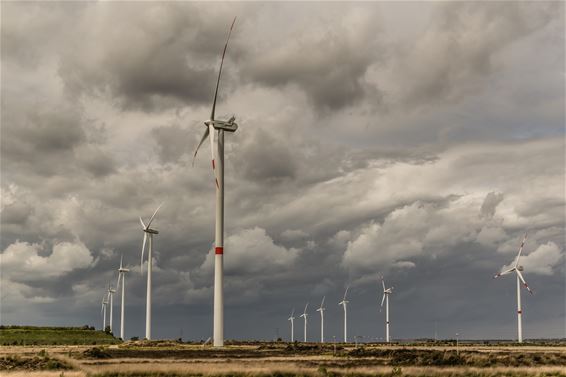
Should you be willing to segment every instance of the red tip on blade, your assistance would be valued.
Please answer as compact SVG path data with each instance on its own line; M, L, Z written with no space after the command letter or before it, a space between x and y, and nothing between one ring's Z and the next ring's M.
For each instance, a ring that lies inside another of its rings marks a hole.
M217 254L222 255L223 253L223 247L216 247L215 250L215 254Z
M212 165L214 171L215 168L215 160L212 160Z

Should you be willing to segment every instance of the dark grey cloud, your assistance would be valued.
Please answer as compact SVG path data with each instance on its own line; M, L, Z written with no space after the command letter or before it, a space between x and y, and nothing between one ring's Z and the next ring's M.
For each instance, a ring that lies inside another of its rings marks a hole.
M490 278L513 258L525 228L530 230L525 250L525 275L538 294L525 300L526 336L553 336L563 331L564 183L564 91L555 77L563 77L564 49L561 4L514 3L394 4L226 4L167 3L11 4L3 10L3 24L1 184L2 322L10 323L99 325L99 302L108 283L115 282L120 254L132 270L128 276L128 337L142 334L146 276L139 273L142 236L138 216L149 217L160 201L165 203L154 224L160 232L154 243L155 330L159 337L178 337L182 327L186 338L207 339L211 334L214 186L207 143L192 167L192 154L204 128L220 52L231 17L239 15L228 57L218 110L220 116L235 114L241 127L226 137L226 336L238 338L272 338L276 328L288 335L287 314L328 296L327 333L340 336L341 313L337 304L346 285L351 284L352 333L382 337L382 318L378 316L380 272L397 288L392 303L394 337L432 336L435 321L441 338L457 332L472 337L511 337L513 332L514 282Z
M488 217L492 217L495 213L496 209L499 204L504 199L504 195L502 193L490 192L485 198L483 203L480 209L481 215Z
M237 164L237 171L241 172L245 178L255 181L265 181L269 184L277 183L286 179L292 179L295 177L297 168L295 164L295 159L287 145L283 145L276 138L265 131L261 129L255 132L253 138L248 138L245 145L240 145L243 151L238 157Z
M540 30L556 19L555 15L560 6L550 3L536 5L531 3L519 3L507 4L499 2L484 4L465 2L463 3L444 3L433 10L430 23L423 35L413 44L402 47L391 61L391 67L396 73L397 83L403 84L400 88L402 106L411 106L448 101L457 103L464 97L484 89L489 78L501 72L501 64L499 58L507 48L511 48L512 44Z
M357 103L370 93L377 94L379 89L367 85L364 76L370 65L381 56L381 32L378 20L381 16L374 6L356 5L337 22L324 15L310 19L305 23L298 22L291 25L290 32L283 34L277 39L271 42L276 44L275 48L263 48L245 62L244 76L254 82L274 87L296 86L301 89L318 109L324 110L340 109ZM331 6L330 14L336 17L336 12L340 12L340 6ZM298 8L309 8L305 4Z
M157 127L152 130L152 135L155 140L157 148L157 152L161 161L165 163L170 162L177 162L182 155L190 152L195 148L189 141L193 139L190 130L181 127L177 125L172 125L168 126Z
M125 108L146 110L163 109L210 103L213 92L212 84L216 78L220 54L225 40L226 30L233 13L238 13L237 7L231 7L232 13L227 10L213 14L208 14L192 4L181 3L167 5L155 3L143 8L131 3L93 6L79 18L78 34L68 39L69 47L63 51L59 73L69 91L74 95L112 96L117 104ZM130 22L125 26L122 19L127 16ZM236 43L230 50L238 48ZM226 25L223 29L218 25ZM233 56L238 53L231 51Z

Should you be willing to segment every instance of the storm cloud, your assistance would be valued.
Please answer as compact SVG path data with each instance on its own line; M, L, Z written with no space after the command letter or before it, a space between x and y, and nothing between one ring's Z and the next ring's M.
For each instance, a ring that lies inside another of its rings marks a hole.
M157 337L179 337L205 340L212 332L214 208L215 187L207 143L193 162L193 154L208 118L221 53L232 17L238 16L226 57L217 108L219 119L235 115L239 131L226 135L226 327L227 338L274 338L276 327L287 338L288 314L327 295L327 334L340 335L341 313L337 304L349 284L353 333L372 339L383 336L383 319L378 313L378 278L383 274L396 291L392 298L393 338L432 337L436 321L440 337L512 338L514 283L490 278L513 261L525 230L529 233L523 254L524 276L537 294L525 299L525 335L529 338L564 336L565 177L564 154L564 4L554 2L352 3L126 3L11 3L2 4L1 212L2 324L100 325L99 306L107 284L114 283L121 255L129 268L126 336L142 336L146 280L139 267L142 236L138 217L148 218L160 202L165 202L155 221L154 284L154 327Z

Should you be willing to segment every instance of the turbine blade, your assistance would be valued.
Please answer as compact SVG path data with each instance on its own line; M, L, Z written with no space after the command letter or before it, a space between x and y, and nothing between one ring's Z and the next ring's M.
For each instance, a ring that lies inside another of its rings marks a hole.
M514 266L517 267L519 263L519 259L522 253L523 248L527 238L527 233L526 231L520 246L518 252L515 262Z
M148 233L144 232L144 237L142 247L141 257L140 272L143 273L143 266L144 252L147 238L147 234Z
M494 278L497 278L503 275L509 274L510 273L516 270L516 269L514 266L513 268L503 271L495 275Z
M216 87L214 97L210 120L214 120L215 114L215 109L216 105L219 86L219 84L221 76L223 63L228 44L231 34L234 25L236 20L236 16L231 25L226 42L224 48L222 56L221 61Z
M122 275L121 272L119 272L116 286L116 290L118 290L121 276Z
M209 127L207 127L194 153L193 158L192 164L194 167L194 162L195 160L199 149L202 145L206 139L209 135L210 129L209 131Z
M216 153L215 135L215 131L212 125L209 125L210 135L211 156L212 166L213 172L215 179L215 183L217 187L218 188L219 188L219 184L217 175L216 170L216 162L215 157Z
M139 219L143 229L146 229L146 226L141 217L139 217Z
M346 299L346 297L350 286L348 285L345 291L344 297L343 300L344 302Z
M532 294L534 294L533 293L529 286L528 286L521 273L519 270L516 270L517 273L519 278L528 291Z
M162 202L157 208L151 217L147 225L147 228L149 228L157 213L164 203Z
M381 306L382 308L385 300L385 296L386 296L384 292L381 303L380 307Z
M120 269L122 269L123 265L123 254L121 254L120 265Z
M325 296L323 296L323 297L320 308L324 308L323 307L325 299Z
M383 290L385 291L386 290L383 278L382 277L382 282Z
M305 307L303 315L306 314L306 313L309 303L307 303Z
M292 318L294 314L295 310L293 307L292 312L290 317Z

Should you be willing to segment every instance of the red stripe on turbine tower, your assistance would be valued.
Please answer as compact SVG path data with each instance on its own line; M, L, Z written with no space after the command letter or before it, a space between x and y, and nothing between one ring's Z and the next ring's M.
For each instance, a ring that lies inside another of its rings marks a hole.
M216 247L215 250L215 254L223 254L223 247Z

